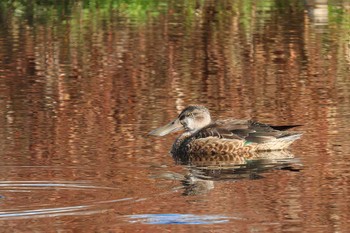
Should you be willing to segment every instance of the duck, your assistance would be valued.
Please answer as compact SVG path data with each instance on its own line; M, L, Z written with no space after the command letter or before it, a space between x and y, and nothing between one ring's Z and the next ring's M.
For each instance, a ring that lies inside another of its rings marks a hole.
M226 155L229 156L234 156L241 153L245 153L271 151L275 151L287 149L291 144L302 136L303 132L289 131L288 130L302 125L289 125L275 126L248 119L233 119L235 118L216 120L212 120L210 112L206 107L199 105L190 105L181 111L177 118L165 125L151 131L148 135L159 136L163 136L181 130L185 131L174 141L171 152L174 156L184 156L192 155L197 157L220 156Z

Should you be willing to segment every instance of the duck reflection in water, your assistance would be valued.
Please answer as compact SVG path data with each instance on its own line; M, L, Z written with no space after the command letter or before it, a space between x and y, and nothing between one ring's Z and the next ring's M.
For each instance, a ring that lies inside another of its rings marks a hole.
M202 106L188 106L179 114L177 118L166 125L150 132L149 135L162 136L181 130L186 130L175 141L170 152L177 163L190 165L190 174L186 176L182 182L185 188L185 195L202 193L214 188L213 180L243 179L241 178L257 179L263 177L258 173L273 169L282 169L296 171L291 164L295 163L294 156L287 149L293 142L301 137L302 132L285 131L300 125L274 126L249 120L227 119L214 121L212 120L208 109Z
M202 156L201 159L192 159L188 167L189 173L182 179L182 183L184 190L184 195L195 195L207 193L214 188L214 181L232 181L244 179L248 179L255 180L264 178L264 174L277 170L282 170L292 172L299 172L302 166L299 160L288 150L280 150L276 151L246 153L245 155L237 155L235 160L233 156L231 160L222 161L218 160L204 160Z

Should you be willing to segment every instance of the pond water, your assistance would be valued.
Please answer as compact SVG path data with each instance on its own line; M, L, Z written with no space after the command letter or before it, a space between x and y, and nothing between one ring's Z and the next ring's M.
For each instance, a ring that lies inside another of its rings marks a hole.
M0 2L0 223L2 232L264 232L348 232L350 224L350 1L319 0L253 1L249 0L191 1L86 0L82 1L32 1L28 4L16 0ZM274 154L272 159L257 159L240 163L205 166L196 164L189 165L176 163L168 153L177 134L164 137L150 137L147 133L172 119L189 104L202 104L209 108L214 118L249 118L274 125L301 124L304 134L288 152Z

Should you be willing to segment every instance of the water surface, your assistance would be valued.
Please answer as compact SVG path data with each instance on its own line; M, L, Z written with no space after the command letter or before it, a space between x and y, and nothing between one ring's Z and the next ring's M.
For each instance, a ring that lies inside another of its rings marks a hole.
M350 109L350 22L348 1L171 1L64 1L60 3L44 3L36 0L27 5L17 1L0 3L0 219L2 232L71 232L133 232L137 230L147 232L253 232L345 232L349 229L350 137L349 123ZM303 137L293 145L289 153L246 161L217 164L179 164L168 154L176 134L162 138L149 137L146 133L172 119L188 104L202 104L209 108L214 118L250 118L270 124L302 124Z

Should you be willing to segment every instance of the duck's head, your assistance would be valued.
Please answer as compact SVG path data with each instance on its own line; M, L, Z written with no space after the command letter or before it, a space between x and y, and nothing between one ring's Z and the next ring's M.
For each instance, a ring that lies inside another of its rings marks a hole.
M149 133L151 135L159 136L163 136L176 131L183 129L192 134L206 126L210 124L211 122L211 117L209 112L208 109L202 106L189 106L183 110L178 116L177 118L164 126L161 127L154 130Z

